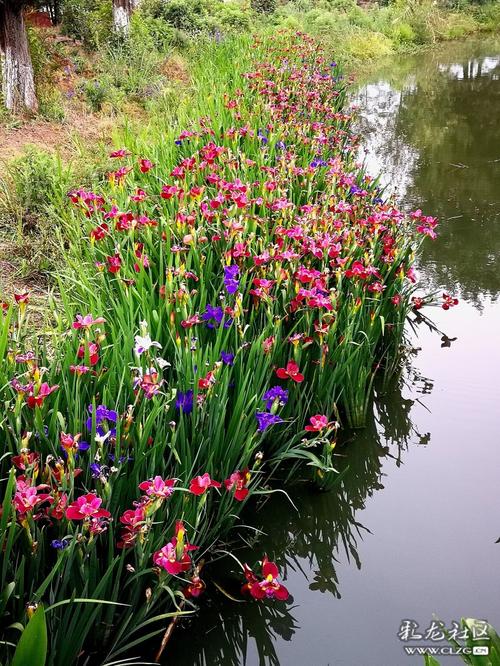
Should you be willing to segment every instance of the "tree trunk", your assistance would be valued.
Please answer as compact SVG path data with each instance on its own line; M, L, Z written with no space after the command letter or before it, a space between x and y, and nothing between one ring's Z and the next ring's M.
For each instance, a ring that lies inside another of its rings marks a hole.
M27 110L36 113L38 109L38 104L35 92L34 78L26 31L22 11L22 3L16 3L11 0L0 0L0 48L3 58L3 84L2 89L5 106L13 112L19 112Z
M113 0L113 24L116 32L127 33L129 28L130 19L133 12L139 4L139 0Z

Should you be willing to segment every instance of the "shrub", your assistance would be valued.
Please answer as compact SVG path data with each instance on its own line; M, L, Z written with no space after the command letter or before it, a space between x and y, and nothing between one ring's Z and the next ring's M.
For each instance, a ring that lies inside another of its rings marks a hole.
M250 13L241 8L239 5L231 3L225 3L218 13L217 17L220 21L222 27L238 31L245 31L251 29L252 25Z
M82 41L87 48L94 49L106 44L112 30L112 3L105 0L66 0L61 25L61 29L63 33L74 38Z
M393 27L391 36L393 40L397 43L402 44L408 44L416 41L416 34L411 25L407 23L403 22L397 24Z
M65 113L62 93L58 89L51 86L44 86L39 92L38 96L39 104L39 113L48 120L62 122L65 118Z
M60 251L54 233L56 216L51 214L63 202L71 180L71 169L63 166L59 158L50 153L41 151L35 147L28 147L23 155L9 162L0 181L0 221L11 229L15 228L17 232L15 236L10 233L10 241L14 238L13 249L25 258L31 272L47 271L53 264Z
M276 8L276 0L251 0L251 5L253 10L257 12L257 13L270 14L274 12Z
M83 83L83 93L86 101L94 112L101 111L102 107L108 96L108 91L107 86L102 83L99 79L94 79Z
M443 29L439 30L438 34L441 39L458 39L474 32L477 27L476 21L471 17L460 14L450 14L447 18L446 24Z
M393 50L391 42L386 36L380 33L370 32L369 33L359 30L352 33L346 46L346 51L349 56L356 60L368 60L384 56L390 54Z

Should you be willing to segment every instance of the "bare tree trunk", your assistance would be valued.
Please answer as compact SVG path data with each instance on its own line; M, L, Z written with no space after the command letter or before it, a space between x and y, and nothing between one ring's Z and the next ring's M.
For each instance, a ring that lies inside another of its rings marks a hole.
M29 51L26 31L22 11L22 3L5 0L0 0L0 48L3 59L2 67L3 71L3 82L2 89L5 106L14 113L27 110L36 113L38 109L38 103L36 98L32 63Z
M113 23L115 31L118 32L127 33L129 28L130 19L133 12L139 4L139 0L113 0Z

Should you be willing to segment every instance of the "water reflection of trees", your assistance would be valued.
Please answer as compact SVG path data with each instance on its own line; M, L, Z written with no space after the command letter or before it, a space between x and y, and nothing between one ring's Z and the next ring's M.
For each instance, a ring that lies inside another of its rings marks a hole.
M262 533L249 537L245 534L248 549L239 549L236 553L239 559L252 563L259 554L265 552L276 561L285 581L301 572L307 578L311 592L329 593L340 600L342 568L350 565L360 569L362 565L358 550L359 542L371 532L363 523L361 513L370 497L384 488L383 460L391 456L399 466L410 443L420 444L428 442L429 434L421 435L412 423L411 412L416 399L432 390L432 382L415 371L409 363L397 385L385 393L379 391L373 403L373 416L365 430L348 435L338 453L337 466L342 476L335 490L322 494L309 486L301 485L292 494L295 511L286 497L274 494L262 502L247 522L257 526ZM289 641L299 628L293 616L293 606L284 604L236 603L214 588L214 582L231 596L240 597L241 575L232 559L227 557L205 568L206 579L212 582L197 617L180 627L166 653L166 664L189 656L189 663L198 666L216 665L237 666L244 664L249 653L258 655L250 663L273 666L280 664L275 649L278 639ZM403 397L409 383L413 398Z
M500 127L497 110L500 105L500 57L492 57L490 52L499 54L500 46L489 47L481 45L474 49L454 46L452 53L428 54L403 59L400 72L398 59L391 61L390 69L381 69L376 83L362 90L356 101L362 105L362 114L368 135L367 148L370 154L368 165L371 170L391 174L391 183L397 183L397 194L407 207L421 207L441 219L440 238L436 243L426 243L422 259L426 274L435 285L456 292L458 286L463 296L480 306L481 295L486 293L495 297L500 290L500 273L495 269L500 253Z

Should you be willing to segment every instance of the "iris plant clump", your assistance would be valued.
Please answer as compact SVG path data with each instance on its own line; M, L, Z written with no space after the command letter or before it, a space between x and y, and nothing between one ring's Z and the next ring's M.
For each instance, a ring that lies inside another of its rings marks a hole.
M69 207L60 212L73 238L61 274L61 301L53 321L54 336L29 336L29 294L3 306L0 358L2 417L0 549L2 553L0 604L7 620L2 649L10 659L17 639L15 623L25 624L37 606L43 606L49 630L49 664L83 663L97 650L109 661L129 654L144 638L160 640L168 617L189 611L206 586L201 565L235 525L245 504L271 484L270 471L293 469L323 485L336 476L332 458L339 424L362 426L375 372L395 368L406 316L416 306L414 260L422 237L435 235L436 219L417 213L408 217L381 196L376 184L356 163L356 140L350 130L351 114L345 108L345 83L336 64L307 35L282 35L274 41L247 42L241 58L236 58L231 44L214 45L214 70L224 79L220 87L206 79L205 114L174 135L165 128L143 145L132 137L109 157L113 166L104 185L69 192ZM278 580L278 567L261 553L259 570L242 564L243 592L247 599L285 601L289 593ZM223 55L232 66L225 70L220 63ZM446 295L445 308L456 302Z

